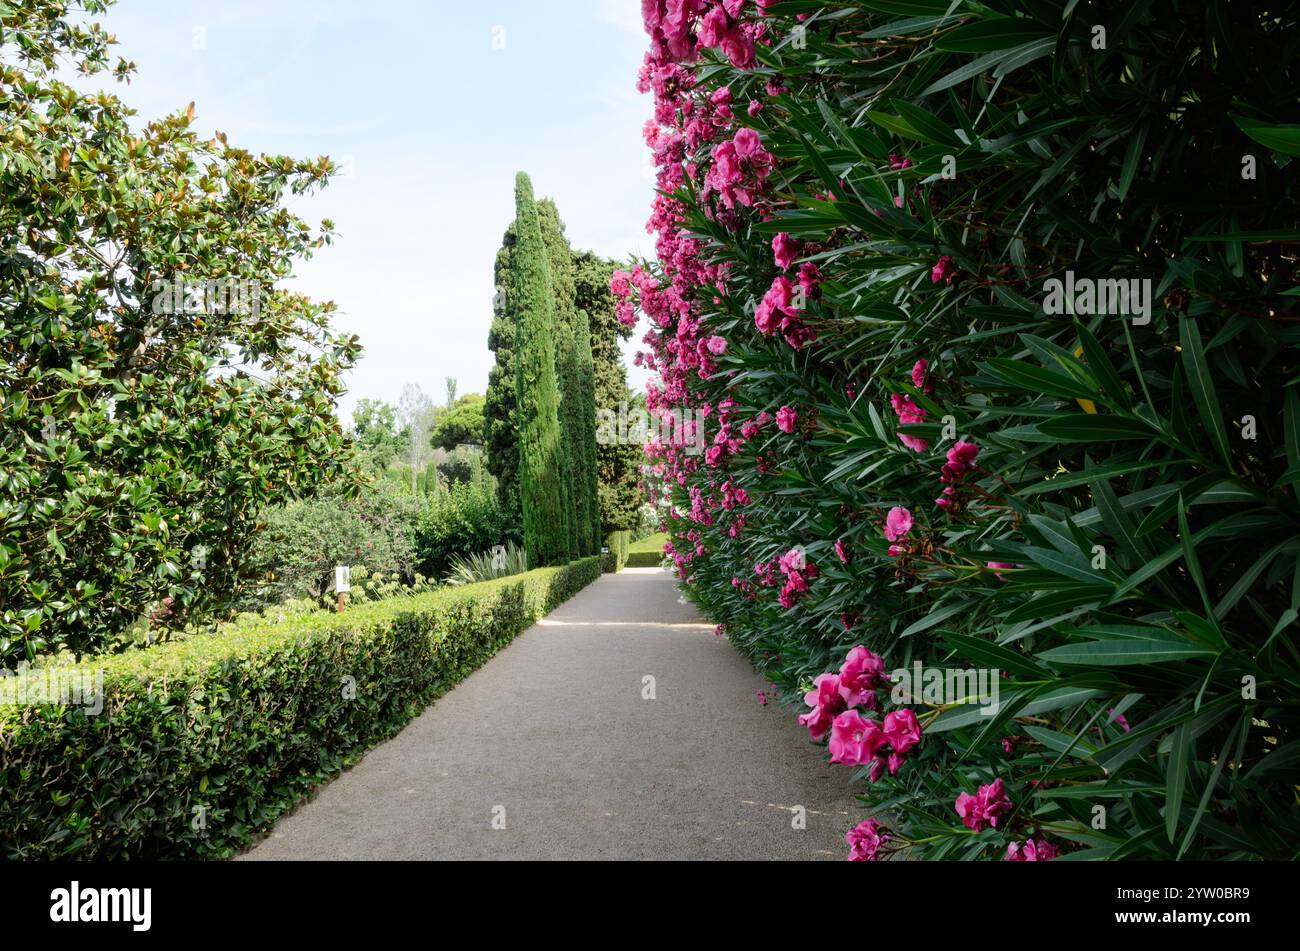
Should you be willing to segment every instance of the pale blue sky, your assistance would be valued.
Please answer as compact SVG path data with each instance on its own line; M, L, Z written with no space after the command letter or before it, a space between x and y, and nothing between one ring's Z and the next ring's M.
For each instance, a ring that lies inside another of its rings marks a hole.
M513 179L517 170L529 171L538 194L556 198L573 244L613 257L653 253L644 225L653 195L653 175L640 131L652 107L634 88L644 48L639 0L424 0L120 0L104 21L120 42L118 52L139 66L133 84L114 90L146 118L174 111L194 100L199 132L225 131L232 143L251 150L307 156L327 153L345 166L346 175L295 210L312 221L332 217L341 239L298 270L301 291L340 304L340 326L361 336L367 355L350 376L344 419L359 396L396 401L405 383L417 383L438 399L446 376L458 377L461 392L484 391L492 358L485 344L491 320L493 258L513 214ZM645 377L630 367L636 386Z

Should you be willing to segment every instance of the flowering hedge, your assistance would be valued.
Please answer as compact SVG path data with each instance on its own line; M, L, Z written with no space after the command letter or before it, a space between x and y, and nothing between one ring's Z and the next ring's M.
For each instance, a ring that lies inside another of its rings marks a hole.
M650 410L706 426L707 452L668 438L652 441L650 489L667 508L668 549L689 592L802 712L811 736L870 784L861 824L845 831L851 857L1070 859L1293 857L1300 830L1295 798L1300 661L1293 643L1300 600L1300 403L1296 319L1296 127L1294 13L1258 14L1251 5L1163 0L1120 4L923 0L846 3L644 0L650 48L640 82L656 104L645 134L659 171L652 221L658 261L614 276L622 321L646 314Z

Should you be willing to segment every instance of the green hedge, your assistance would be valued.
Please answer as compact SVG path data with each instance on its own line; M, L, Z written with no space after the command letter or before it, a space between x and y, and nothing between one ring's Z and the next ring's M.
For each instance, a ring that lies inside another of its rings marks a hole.
M608 550L607 571L621 572L626 565L629 553L631 530L617 530L609 534L606 539L605 546Z
M0 839L6 859L200 858L229 856L269 827L307 793L395 732L526 628L598 577L602 559L591 559L461 588L361 606L342 615L323 614L192 638L86 664L104 670L104 711L98 717L72 707L0 705Z
M630 545L626 560L626 567L638 568L643 567L655 568L661 566L664 555L664 544L669 540L667 534L656 534Z

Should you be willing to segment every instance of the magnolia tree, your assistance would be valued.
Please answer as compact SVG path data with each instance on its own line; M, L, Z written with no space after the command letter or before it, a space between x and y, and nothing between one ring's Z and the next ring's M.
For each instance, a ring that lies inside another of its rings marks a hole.
M645 134L659 171L652 219L658 260L613 277L625 321L644 311L653 325L640 360L661 377L649 390L650 412L707 421L705 451L669 438L652 442L650 491L667 505L668 550L688 591L799 710L811 737L868 783L861 822L845 830L850 857L1079 859L1292 857L1297 838L1300 564L1300 355L1295 327L1297 163L1295 12L1260 13L1254 5L1168 1L1136 4L917 2L879 3L648 0L643 6L651 47L640 81L656 104Z
M112 39L92 20L108 3L29 0L0 8L0 380L0 663L55 649L94 650L146 612L159 624L178 623L226 604L247 577L247 548L264 506L306 496L344 471L348 448L334 413L343 373L358 358L359 343L330 329L331 307L277 288L294 264L331 239L330 222L316 230L284 209L285 198L325 185L332 163L248 153L217 137L203 140L193 130L194 108L145 124L109 93L81 93L59 79L70 70L127 80L134 66L108 63Z

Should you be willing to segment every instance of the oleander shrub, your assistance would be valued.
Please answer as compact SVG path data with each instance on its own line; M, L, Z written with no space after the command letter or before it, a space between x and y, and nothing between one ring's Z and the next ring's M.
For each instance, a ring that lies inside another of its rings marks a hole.
M534 622L595 579L600 573L601 559L592 558L501 580L364 605L341 614L294 615L284 621L234 624L217 633L84 662L83 669L103 671L103 707L97 716L80 704L0 704L0 844L7 859L116 859L201 858L229 856L268 828L307 793L392 734ZM0 682L0 699L36 699L20 680Z
M669 442L652 446L651 491L669 502L670 553L690 595L785 693L815 737L864 780L864 822L847 831L851 857L1141 859L1293 858L1300 840L1297 615L1300 604L1300 361L1298 357L1296 11L1283 5L1173 0L1104 3L931 0L761 4L651 1L644 6L651 47L640 83L656 97L647 139L660 172L653 214L658 260L613 277L624 314L638 307L653 323L642 360L660 373L648 395L652 413L695 413L712 427L702 456ZM944 676L943 690L899 692L917 663ZM988 674L982 704L965 674Z

